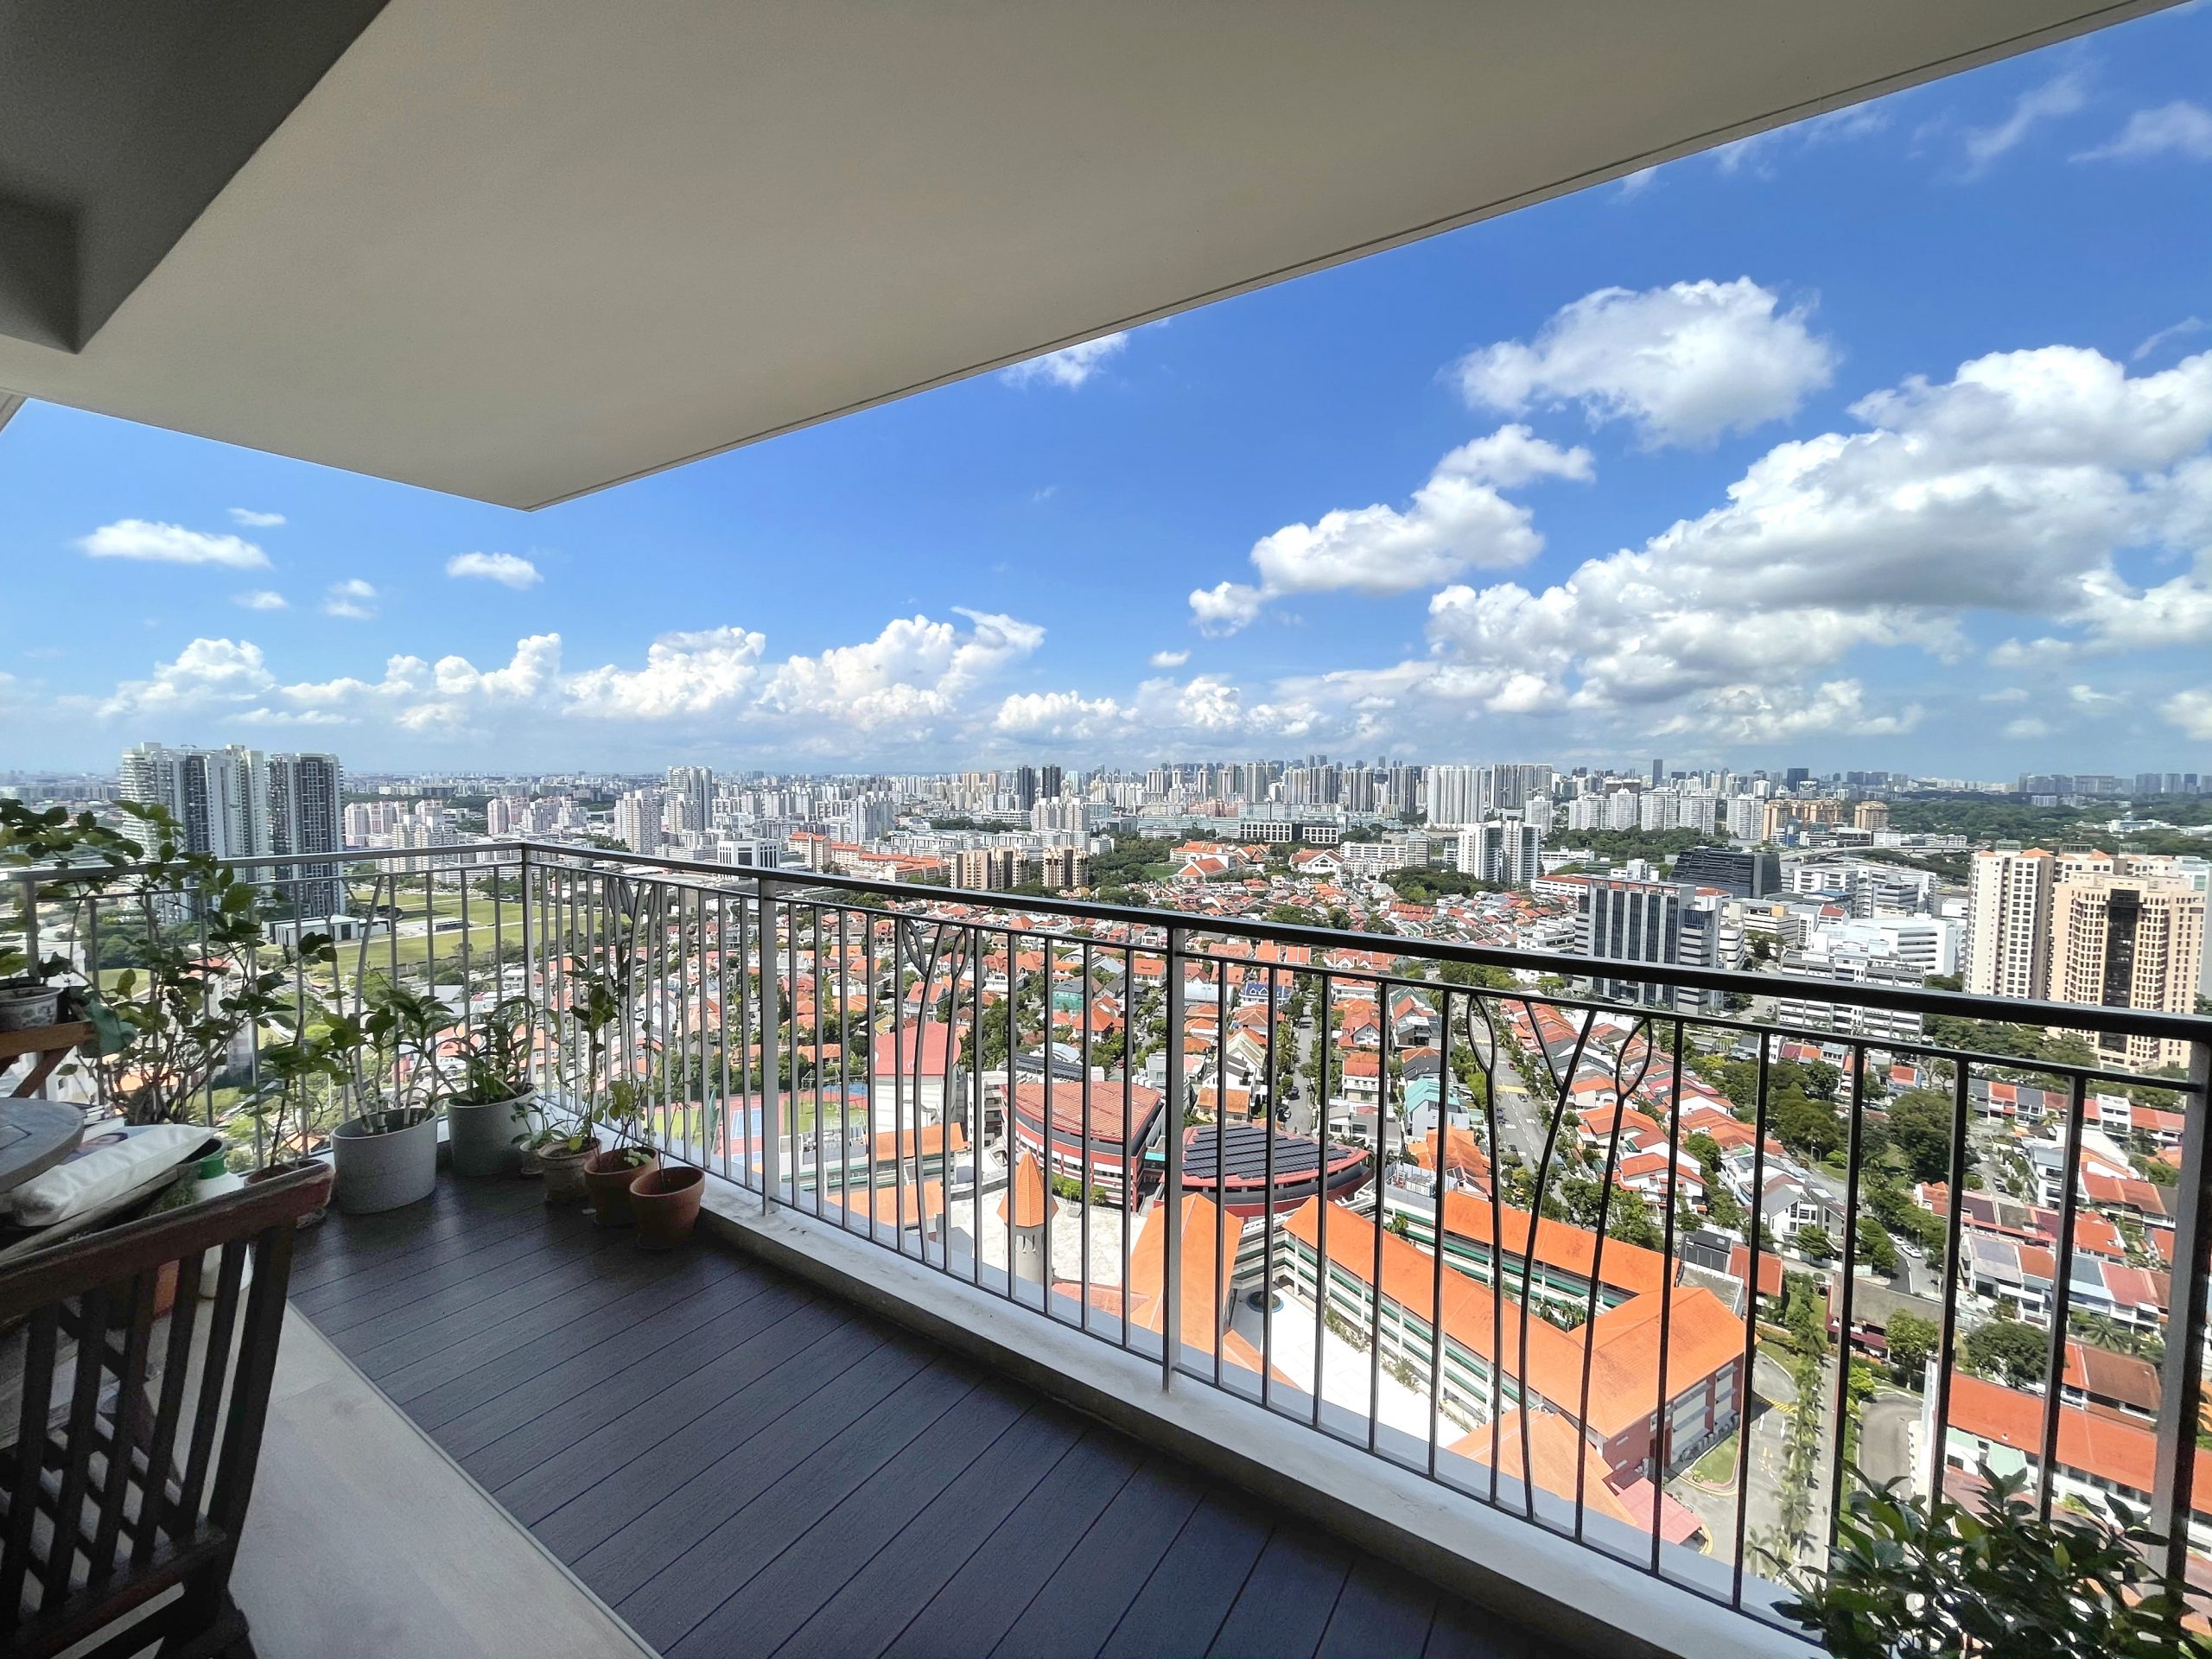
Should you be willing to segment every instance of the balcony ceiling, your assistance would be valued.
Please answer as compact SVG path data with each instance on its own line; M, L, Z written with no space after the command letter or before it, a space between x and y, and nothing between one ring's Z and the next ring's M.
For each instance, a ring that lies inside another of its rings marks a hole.
M84 90L0 116L0 389L518 507L537 506L1622 175L1660 161L2157 9L2163 0L1260 0L877 3L873 0L366 0L272 37L268 20L317 11L236 1L197 10L237 27L181 41L149 22L136 52L55 22L85 15L54 0L0 0L1 83ZM136 0L110 14L156 18L175 10ZM122 159L95 177L75 158Z

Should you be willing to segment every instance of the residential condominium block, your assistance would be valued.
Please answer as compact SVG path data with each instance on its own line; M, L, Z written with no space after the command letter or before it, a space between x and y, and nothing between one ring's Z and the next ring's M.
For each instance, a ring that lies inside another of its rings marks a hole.
M2205 920L2205 899L2187 880L2174 876L2099 874L2057 883L2053 898L2049 995L2052 1001L2176 1013L2193 1012L2199 985ZM2190 1046L2183 1041L2083 1033L2083 1036L2106 1057L2145 1068L2189 1064Z
M2044 849L2001 846L1975 854L1970 868L1964 990L1975 995L2034 1001L2048 995L2051 904L2056 875L2054 855Z

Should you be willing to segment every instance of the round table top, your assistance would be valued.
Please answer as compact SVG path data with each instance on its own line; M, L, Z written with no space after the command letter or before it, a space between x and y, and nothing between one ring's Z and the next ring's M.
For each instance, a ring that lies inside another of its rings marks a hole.
M30 1098L0 1100L0 1192L13 1189L64 1160L81 1142L85 1118L81 1108L64 1102Z

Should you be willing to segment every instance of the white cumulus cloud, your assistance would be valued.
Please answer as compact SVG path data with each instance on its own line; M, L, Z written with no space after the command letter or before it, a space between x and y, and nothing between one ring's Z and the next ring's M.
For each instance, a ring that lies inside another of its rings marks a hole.
M327 590L321 608L326 614L353 620L371 620L378 614L378 590L365 580L356 577L346 579L331 585Z
M503 552L473 551L454 556L446 563L445 572L448 577L486 579L520 591L537 584L543 579L534 563L525 557Z
M240 593L233 596L233 602L249 610L265 612L281 611L289 608L289 602L281 593L266 589L257 589Z
M270 528L283 526L288 522L283 513L234 506L228 509L229 515L234 522L243 526L253 528Z
M1125 350L1129 340L1127 331L1113 333L1016 364L1001 372L1001 378L1011 385L1022 386L1040 384L1071 390L1082 387L1109 359Z
M214 565L242 569L266 568L270 563L264 551L256 544L232 534L197 531L173 524L128 518L99 527L77 542L87 556L190 565Z
M1563 449L1514 424L1461 446L1444 456L1404 509L1382 504L1329 512L1313 523L1288 524L1256 542L1249 556L1260 578L1256 585L1227 582L1189 594L1194 621L1208 634L1230 633L1255 620L1268 601L1288 594L1348 590L1374 596L1430 588L1474 567L1505 568L1530 561L1544 545L1527 506L1508 500L1499 491L1547 476L1587 480L1595 472L1587 449Z
M1599 289L1560 309L1530 341L1508 340L1484 347L1459 359L1450 372L1469 404L1519 413L1531 407L1576 404L1593 424L1624 419L1634 427L1643 447L1709 445L1726 432L1742 432L1795 414L1807 395L1830 384L1837 359L1833 346L1809 328L1807 306L1783 307L1778 295L1745 276L1730 282L1682 282L1641 292L1616 288Z
M1163 649L1152 653L1147 660L1150 666L1158 669L1170 669L1181 666L1187 662L1191 654L1188 650L1178 651Z

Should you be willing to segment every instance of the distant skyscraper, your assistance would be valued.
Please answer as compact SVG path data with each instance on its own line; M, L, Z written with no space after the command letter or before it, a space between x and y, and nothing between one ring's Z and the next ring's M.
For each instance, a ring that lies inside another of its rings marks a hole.
M281 855L340 851L345 844L341 824L342 767L334 754L302 753L271 754L267 761L268 852ZM337 915L345 910L345 890L340 866L336 862L283 865L275 871L297 918L308 918Z
M2021 1000L2040 999L2049 992L2049 951L2055 859L2047 850L2002 847L1974 854L1970 872L1964 989L1977 995Z
M1655 788L1663 784L1665 776L1663 759L1654 758L1650 764L1650 783Z
M1455 826L1478 822L1481 815L1478 796L1478 768L1468 766L1434 766L1425 768L1426 820L1432 825Z
M626 792L616 800L613 815L614 835L630 851L645 855L660 851L663 840L663 800L658 790L641 790Z
M1063 768L1058 765L1046 765L1039 769L1039 792L1040 798L1048 800L1058 798L1063 793L1064 781Z
M1459 872L1476 880L1506 887L1526 887L1541 873L1542 832L1531 823L1517 819L1497 819L1464 828L1459 833Z
M703 766L674 766L667 772L666 781L669 813L676 820L671 826L679 832L702 833L713 829L713 775L710 769Z
M316 753L270 755L238 745L212 750L148 743L124 751L119 765L119 796L124 801L163 806L181 828L186 849L231 859L340 851L345 844L341 814L342 769L335 755ZM343 910L344 889L338 864L274 866L265 873L300 917L325 917ZM128 832L150 852L156 841L151 827L134 823Z

